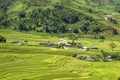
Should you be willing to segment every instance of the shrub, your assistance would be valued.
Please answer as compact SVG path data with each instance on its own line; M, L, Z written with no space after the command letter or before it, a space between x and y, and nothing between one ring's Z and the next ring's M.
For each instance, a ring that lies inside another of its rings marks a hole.
M72 57L76 57L78 55L76 54L72 54Z
M109 53L104 51L105 50L101 50L101 51L103 58L104 58L109 55Z
M120 53L119 55L120 52L115 52L111 54L111 56L113 59L120 60Z
M24 12L20 12L19 14L20 18L25 18L26 16Z
M100 38L101 39L105 39L105 36L101 35Z
M6 38L5 38L2 36L0 36L0 42L2 43L6 43Z
M120 80L120 77L117 79Z

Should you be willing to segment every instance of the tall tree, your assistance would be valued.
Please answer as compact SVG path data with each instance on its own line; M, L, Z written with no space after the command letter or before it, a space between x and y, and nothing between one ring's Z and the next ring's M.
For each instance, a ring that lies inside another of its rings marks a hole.
M109 45L112 50L112 54L114 50L114 49L116 46L115 42L114 44L112 40L112 44L111 42Z

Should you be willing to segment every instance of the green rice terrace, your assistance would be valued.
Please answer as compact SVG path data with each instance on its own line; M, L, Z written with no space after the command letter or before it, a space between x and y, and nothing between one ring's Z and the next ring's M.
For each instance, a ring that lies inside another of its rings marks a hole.
M102 49L107 52L112 52L111 47L110 49L109 44L113 41L116 46L114 49L114 52L120 52L120 44L119 40L118 35L111 38L111 37L106 36L106 38L103 43L102 41L101 43L99 39L89 38L88 39L86 35L81 37L74 41L74 43L81 43L81 45L89 47L91 49L87 50L82 50L79 48L67 46L64 48L56 48L52 46L40 45L41 42L46 42L50 41L51 42L58 43L63 35L60 36L52 34L43 33L27 32L28 33L24 32L15 31L7 29L0 29L0 34L6 38L7 42L5 43L0 43L0 80L119 80L120 74L120 65L119 60L105 61L96 61L82 60L74 58L74 54L78 55L95 57L98 55L102 55L101 51ZM64 34L64 39L66 39L66 41L70 43L72 40L67 37L68 34ZM99 49L92 49L91 46L95 46ZM19 41L22 44L16 44L15 42Z
M0 80L120 80L120 0L0 0Z

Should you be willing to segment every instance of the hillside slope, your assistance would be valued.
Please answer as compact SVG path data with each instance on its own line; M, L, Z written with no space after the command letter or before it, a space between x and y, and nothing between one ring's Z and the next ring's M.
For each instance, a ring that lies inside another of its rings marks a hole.
M26 31L33 30L40 32L56 33L60 32L64 33L67 32L82 33L90 33L88 34L98 33L102 31L110 29L110 30L114 28L114 29L119 31L120 29L120 16L119 12L120 12L119 8L120 0L81 0L83 1L77 0L73 0L75 1L69 0L27 0L1 0L0 3L0 27L3 28L10 28L16 30Z

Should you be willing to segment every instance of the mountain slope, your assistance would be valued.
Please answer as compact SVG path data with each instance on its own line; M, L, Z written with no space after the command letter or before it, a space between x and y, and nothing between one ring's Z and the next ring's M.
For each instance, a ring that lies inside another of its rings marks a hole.
M94 33L98 33L104 30L112 29L113 28L119 31L120 18L119 9L120 0L81 0L83 1L77 0L73 0L75 1L69 0L27 0L18 0L20 1L14 0L1 0L0 3L0 22L1 28L10 28L16 30L23 30L27 31L31 30L35 30L39 32L51 32L55 33L60 32L71 32L71 30L75 33L88 33L92 34Z

